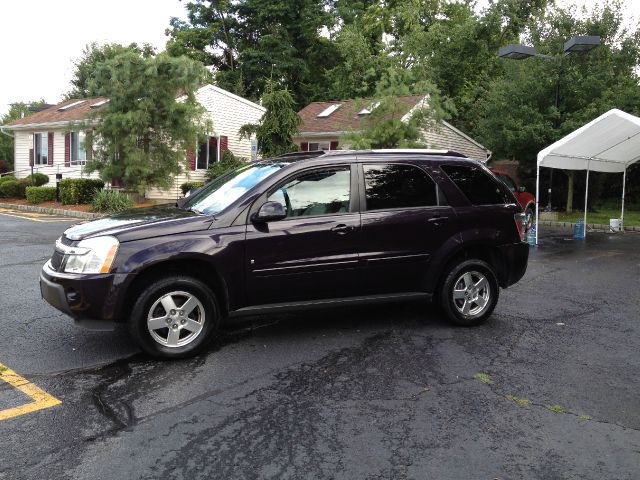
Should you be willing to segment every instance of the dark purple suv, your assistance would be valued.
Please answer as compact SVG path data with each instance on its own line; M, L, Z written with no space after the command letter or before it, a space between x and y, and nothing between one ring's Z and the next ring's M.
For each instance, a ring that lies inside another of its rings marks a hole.
M155 356L182 357L194 354L215 336L222 321L235 316L385 301L435 299L452 322L467 326L480 324L492 314L500 290L516 282L525 274L529 250L524 235L524 213L510 191L483 165L453 152L426 150L354 151L310 152L288 155L243 166L220 177L173 205L152 207L83 223L69 228L56 243L54 254L43 268L40 280L42 296L51 304L85 326L100 328L109 322L126 322L142 349Z

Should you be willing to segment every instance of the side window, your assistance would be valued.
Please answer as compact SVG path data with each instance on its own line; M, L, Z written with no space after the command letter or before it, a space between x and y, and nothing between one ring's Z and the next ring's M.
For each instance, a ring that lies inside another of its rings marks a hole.
M285 206L287 213L287 218L306 216L314 216L332 214L345 213L349 211L350 191L350 167L345 167L319 170L303 173L280 186L268 196L268 201L278 201Z
M491 205L498 204L513 203L513 199L509 198L505 191L486 173L475 167L460 165L441 165L442 169L464 194L473 205Z
M365 185L366 210L383 210L397 208L403 208L427 206L437 206L438 202L435 183L426 173L417 167L408 165L386 164L363 165Z
M506 175L502 174L496 174L497 177L506 184L509 189L513 192L515 192L516 188L511 178Z

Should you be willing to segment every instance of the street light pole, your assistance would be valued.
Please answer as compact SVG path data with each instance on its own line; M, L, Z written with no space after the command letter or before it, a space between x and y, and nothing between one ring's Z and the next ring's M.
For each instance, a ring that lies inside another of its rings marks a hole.
M535 48L519 44L511 44L499 49L499 57L515 60L523 60L532 57L536 57L560 62L563 57L576 52L586 52L600 45L601 41L599 36L575 36L564 42L563 54L557 55L547 55L538 53ZM560 109L560 73L558 73L555 88L555 106L558 113ZM553 167L550 171L550 176L548 192L548 202L545 211L552 211L552 203L551 199L552 195ZM560 120L558 117L554 123L556 131L560 125ZM536 204L540 200L536 197Z

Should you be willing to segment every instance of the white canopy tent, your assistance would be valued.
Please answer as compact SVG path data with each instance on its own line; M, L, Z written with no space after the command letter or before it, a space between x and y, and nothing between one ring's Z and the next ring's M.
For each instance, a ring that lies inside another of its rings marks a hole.
M544 167L587 171L585 194L584 220L586 233L586 223L589 177L589 171L595 171L613 173L623 173L621 224L623 224L626 171L629 166L640 159L640 118L629 114L617 109L612 109L599 117L554 143L538 153L537 160L536 197L536 244L538 243L539 185L540 167Z

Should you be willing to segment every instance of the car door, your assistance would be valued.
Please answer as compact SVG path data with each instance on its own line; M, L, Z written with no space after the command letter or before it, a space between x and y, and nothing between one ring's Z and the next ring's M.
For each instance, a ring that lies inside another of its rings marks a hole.
M454 209L446 204L446 200L434 181L424 169L414 164L365 162L361 166L360 174L363 179L363 191L361 195L361 230L360 255L363 266L361 281L369 294L375 294L424 291L428 262L441 245L456 235L456 215Z
M247 264L246 268L247 296L251 305L255 305L343 297L357 294L358 256L356 239L360 230L360 217L357 206L359 200L355 166L345 165L332 165L302 170L283 180L259 199L252 210L257 209L265 201L278 201L286 207L287 215L285 219L264 224L249 223L247 227L246 244Z

